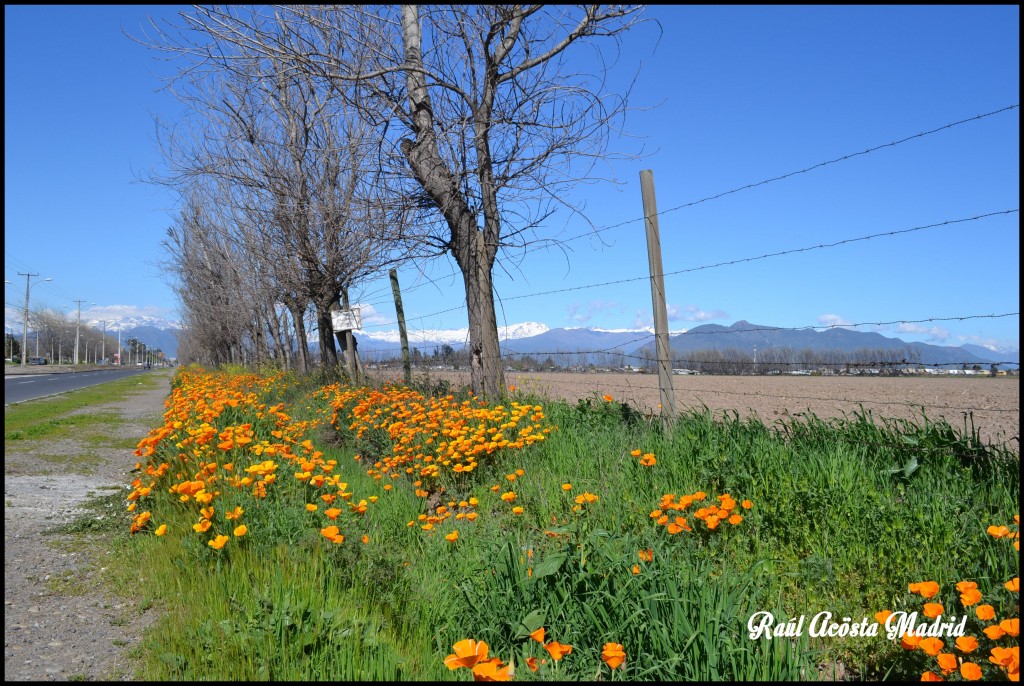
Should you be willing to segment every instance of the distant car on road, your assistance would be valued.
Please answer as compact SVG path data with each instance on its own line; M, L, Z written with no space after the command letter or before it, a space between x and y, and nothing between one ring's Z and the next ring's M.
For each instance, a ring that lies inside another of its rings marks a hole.
M31 357L27 359L27 365L44 365L48 364L48 360L44 357Z

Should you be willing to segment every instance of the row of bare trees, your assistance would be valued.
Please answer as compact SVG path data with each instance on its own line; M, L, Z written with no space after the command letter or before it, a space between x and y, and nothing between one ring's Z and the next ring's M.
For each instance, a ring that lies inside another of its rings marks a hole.
M181 64L169 86L188 107L190 121L161 129L168 172L152 179L177 189L182 200L181 214L166 236L167 269L175 278L184 316L183 357L209 363L270 361L302 370L309 368L307 339L315 329L323 368L338 364L330 312L348 306L352 291L389 267L451 254L463 275L469 328L469 363L474 391L488 396L504 391L492 283L495 264L522 256L523 248L546 241L536 231L560 204L579 212L566 202L566 187L594 177L594 164L606 156L612 126L626 110L626 92L607 92L601 43L613 43L640 19L640 9L629 6L488 5L201 7L180 14L180 25L157 26L142 41ZM585 70L573 67L567 55L580 44L596 49Z
M101 328L83 324L79 325L68 317L66 312L43 307L29 311L28 357L42 357L55 364L69 364L73 362L77 334L80 361L88 363L112 363L119 351L118 346L119 340L117 335L112 335ZM149 346L135 337L121 338L121 359L125 365L135 360L142 360L144 356L152 361L161 361L164 357L163 350ZM10 354L20 357L21 336L12 336L15 345L11 346Z

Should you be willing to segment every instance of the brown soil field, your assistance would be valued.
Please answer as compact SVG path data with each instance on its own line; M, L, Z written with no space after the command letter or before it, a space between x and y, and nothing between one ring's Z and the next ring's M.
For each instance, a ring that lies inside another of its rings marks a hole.
M955 428L961 429L972 420L983 441L990 443L1005 443L1012 451L1019 452L1019 377L962 377L736 376L677 375L672 377L677 411L706 406L720 417L724 411L735 411L743 418L754 416L768 424L809 412L823 419L849 416L860 409L869 410L877 422L882 418L900 418L922 423L922 409L929 420L944 419ZM536 372L525 374L506 372L506 384L549 398L559 398L571 401L608 394L646 413L657 413L659 401L657 374ZM427 377L468 385L469 372L429 370ZM414 378L422 378L424 371L414 371Z

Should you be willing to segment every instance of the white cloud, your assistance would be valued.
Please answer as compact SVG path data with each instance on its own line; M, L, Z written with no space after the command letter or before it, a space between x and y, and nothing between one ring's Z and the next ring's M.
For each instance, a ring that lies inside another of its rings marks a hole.
M728 317L726 312L718 310L706 311L694 305L687 305L682 307L669 303L666 307L667 318L671 322L701 322ZM653 328L653 316L647 310L637 310L635 315L633 325L637 328Z
M899 334L913 334L926 336L927 341L945 344L950 337L950 332L942 327L934 326L929 327L918 324L910 323L901 323L895 328L895 332Z
M360 309L361 322L364 326L385 324L389 323L393 323L394 319L377 311L373 305L359 305Z
M633 327L637 329L653 328L653 316L647 310L637 310L633 322Z
M603 311L619 308L620 312L623 309L620 303L615 301L595 300L584 303L573 303L568 306L568 312L567 319L572 322L582 324L591 320L594 315Z
M822 314L817 319L822 326L838 327L851 325L850 321L836 314Z
M995 352L1019 352L1019 340L999 339L974 335L959 335L956 337L959 344L972 344L984 347Z
M717 319L722 319L728 317L726 312L719 310L705 311L694 305L688 305L681 309L683 310L676 319L683 321L687 321L702 322ZM671 312L668 319L673 320Z

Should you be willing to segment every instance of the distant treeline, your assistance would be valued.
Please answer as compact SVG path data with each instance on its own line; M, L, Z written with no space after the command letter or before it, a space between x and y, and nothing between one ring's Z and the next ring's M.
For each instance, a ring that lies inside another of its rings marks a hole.
M754 352L733 348L701 350L671 355L673 369L709 374L738 375L770 375L797 372L817 372L895 375L907 370L931 365L921 361L919 351L912 348L898 349L860 349L852 351L776 348L770 348ZM607 352L556 352L536 354L507 353L504 357L505 369L524 372L546 370L579 371L633 368L652 372L656 370L656 357L651 349L643 349L631 355L619 350ZM410 360L414 367L441 366L457 369L469 367L470 361L469 351L444 344L425 352L416 346L410 349ZM400 369L401 360L393 351L384 355L371 357L368 362ZM985 370L993 365L963 364L964 369ZM947 368L951 365L932 365Z

